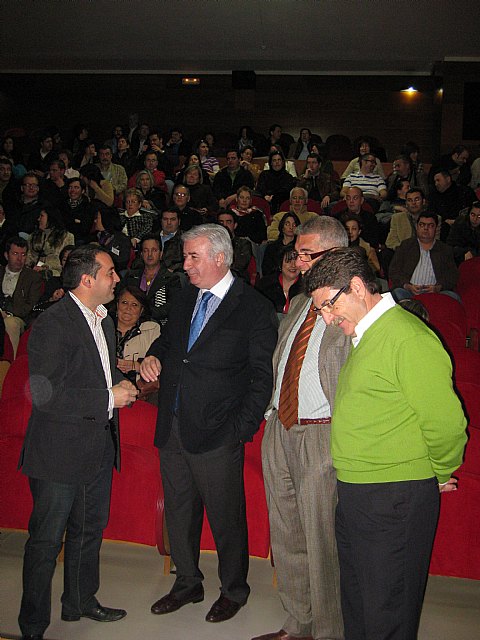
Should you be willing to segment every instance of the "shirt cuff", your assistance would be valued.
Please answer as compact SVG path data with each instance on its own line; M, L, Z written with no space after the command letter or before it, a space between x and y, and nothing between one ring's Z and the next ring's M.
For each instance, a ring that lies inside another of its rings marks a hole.
M108 412L109 418L113 418L114 402L114 395L111 387L108 390L109 397L108 406Z

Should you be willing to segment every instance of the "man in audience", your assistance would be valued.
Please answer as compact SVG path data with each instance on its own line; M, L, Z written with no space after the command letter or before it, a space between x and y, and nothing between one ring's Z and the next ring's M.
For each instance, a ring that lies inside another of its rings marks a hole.
M440 216L442 220L442 224L440 234L441 240L446 240L448 235L449 229L461 211L470 207L476 199L475 193L470 187L457 184L452 178L448 170L440 169L434 173L433 177L434 183L434 190L430 193L429 200L429 208Z
M451 360L437 336L420 320L396 305L390 294L380 295L372 272L364 260L352 248L329 252L314 266L307 278L306 289L327 325L337 325L352 339L353 347L339 377L332 420L332 457L338 480L338 500L335 526L341 577L342 609L346 640L416 639L439 510L439 492L455 491L457 480L451 474L460 466L466 441L466 421L461 404L453 389Z
M159 160L158 159L157 152L148 150L143 157L143 169L148 170L152 175L154 182L154 186L159 189L166 192L167 188L165 180L165 175L164 171L158 169ZM130 178L128 181L128 188L136 188L136 181L139 171L136 171Z
M435 239L438 221L437 216L432 211L424 211L419 214L416 225L416 236L403 241L396 250L390 264L389 273L394 289L393 294L396 300L410 298L423 293L442 292L458 299L458 295L454 291L458 276L452 248Z
M180 170L191 150L191 144L183 139L183 133L179 127L170 130L167 142L165 146L165 152L173 168L174 173Z
M183 254L182 233L180 229L180 218L181 214L180 210L175 207L168 207L161 215L161 228L160 235L161 247L163 258L163 262L170 271L181 271L183 266Z
M378 210L381 202L387 198L387 190L385 182L383 178L377 174L372 172L376 165L376 157L369 152L360 156L360 171L347 176L344 182L340 195L345 198L348 189L353 186L357 186L361 189L364 196L374 209Z
M117 206L122 206L123 202L122 201L123 195L127 187L127 175L123 166L112 163L112 151L110 147L103 145L98 150L99 165L103 178L112 184L114 192L114 196L116 200Z
M339 194L338 189L333 180L331 174L326 173L321 171L321 159L319 155L315 153L310 153L307 157L306 164L306 168L305 172L299 181L298 186L306 189L308 193L308 197L321 203L321 207L324 209L328 207L332 201L338 199Z
M451 152L442 156L439 162L432 166L429 176L433 179L438 170L442 169L449 172L453 181L460 185L468 186L471 180L471 170L468 162L470 154L467 148L463 145L456 145Z
M459 264L464 261L480 255L480 201L474 201L468 215L464 214L457 217L450 230L447 240L447 244L453 248L456 263Z
M416 187L421 188L425 193L427 186L424 174L418 174L413 171L410 159L405 155L401 154L396 157L393 163L393 172L388 176L386 181L388 193L387 194L387 200L393 202L397 196L397 191L399 184L402 180L408 180L409 184L411 188Z
M220 595L207 614L206 621L216 623L231 619L246 604L250 590L247 579L249 561L243 475L244 443L251 440L257 431L272 388L272 355L276 338L275 318L270 302L240 279L233 276L230 270L233 254L230 236L222 226L210 224L194 227L185 234L183 265L191 281L173 303L166 328L152 345L141 365L141 377L152 383L160 375L159 407L155 443L160 450L161 468L165 498L165 513L172 555L176 568L175 582L170 592L152 605L152 613L159 615L169 614L190 603L204 600L203 576L198 566L201 533L205 506L214 537L219 561Z
M143 262L143 268L129 270L119 286L119 290L128 285L135 285L145 292L150 304L151 318L163 326L166 322L173 295L182 287L181 274L171 272L162 260L163 251L158 237L151 235L143 239L141 245L141 255Z
M148 137L149 145L146 153L153 150L156 154L158 163L155 169L163 171L167 179L173 179L173 168L164 148L162 134L157 130L151 130Z
M141 123L135 130L132 135L130 143L130 147L131 151L133 157L140 157L147 150L148 144L148 137L150 129L148 123Z
M26 262L28 244L24 238L14 237L6 242L6 250L4 255L7 262L6 266L0 265L0 281L1 285L0 296L0 307L2 316L15 353L17 349L20 337L25 329L31 313L42 294L42 279L39 273L25 266Z
M40 195L40 184L38 176L33 172L27 172L22 179L20 198L16 201L15 205L11 211L6 210L7 218L10 223L15 226L16 231L25 234L31 234L35 230L40 212L42 208L46 203Z
M380 240L379 224L371 206L366 202L361 189L358 187L351 187L346 190L344 199L334 204L329 213L339 220L343 224L347 218L353 215L360 218L362 225L362 236L364 240L374 247L378 247Z
M190 191L188 187L180 184L174 187L172 196L173 204L180 212L180 229L183 231L187 231L193 226L200 224L203 222L202 216L199 211L189 206L190 198Z
M43 198L53 206L58 209L62 207L68 195L65 174L66 169L65 164L62 160L57 159L52 161L49 166L48 177L42 181L41 189Z
M253 254L252 251L252 245L249 239L235 236L235 231L238 225L235 213L229 210L218 213L217 220L218 223L227 229L231 238L234 252L231 268L231 272L249 282L250 280L248 269Z
M28 169L33 172L39 177L44 177L48 170L50 162L56 158L56 152L53 151L53 140L51 135L48 131L44 131L40 137L38 150L31 153L28 162Z
M237 150L232 149L227 151L226 158L227 166L216 173L213 183L213 192L219 203L221 209L227 208L236 197L237 191L241 186L247 186L253 189L254 185L252 173L240 165L240 156Z
M385 244L389 249L394 250L400 245L402 241L416 236L416 227L419 214L425 209L426 201L424 193L417 188L411 188L406 195L406 212L393 213L390 223L390 229Z
M11 211L15 204L16 198L16 188L15 179L13 173L12 163L8 158L0 156L0 205L2 205L4 210Z
M278 342L274 355L274 391L268 411L268 417L262 444L262 460L270 524L272 549L278 580L278 590L287 617L280 631L259 636L253 640L310 640L324 638L339 640L343 638L338 560L335 539L336 479L330 453L330 425L339 371L350 350L350 340L335 326L328 327L312 307L311 300L300 294L293 298L288 314L281 324ZM331 247L348 247L347 232L337 220L326 216L318 216L304 224L297 235L295 247L296 264L304 275Z

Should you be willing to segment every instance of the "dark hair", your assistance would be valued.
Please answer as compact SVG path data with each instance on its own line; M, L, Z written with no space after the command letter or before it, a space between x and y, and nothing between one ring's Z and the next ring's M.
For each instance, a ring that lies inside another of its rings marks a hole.
M415 193L420 193L422 197L422 199L425 199L425 194L423 190L421 188L417 187L412 187L407 191L406 195L412 194Z
M81 180L80 176L76 177L68 178L65 182L67 189L71 184L75 182L79 182L83 191L87 190L86 189L85 183Z
M307 157L307 161L311 158L315 159L319 162L320 166L322 163L322 159L320 155L316 153L312 152L310 152Z
M419 146L413 141L407 141L402 148L402 154L403 154L410 158L411 153L417 152L417 154L420 150Z
M465 151L469 151L467 147L463 145L459 144L454 147L451 153L451 155L457 154L458 155Z
M240 153L240 155L244 153L243 152L247 150L251 150L253 155L255 152L255 148L251 145L245 145L242 149Z
M12 160L5 156L0 156L0 164L4 165L8 165L13 171L13 164Z
M100 146L99 146L97 150L98 151L105 150L109 150L111 154L112 152L113 154L112 147L110 145L104 144Z
M66 166L63 160L59 159L53 159L49 164L49 168L56 165L59 169L63 169L64 171L66 168Z
M210 146L208 142L204 139L203 138L196 141L193 147L194 151L192 152L200 158L200 152L199 150L200 144L206 144L208 148L208 152L210 152Z
M301 142L301 135L303 131L307 130L311 139L312 134L311 130L307 127L301 127L300 131L299 132L298 142Z
M423 320L427 322L429 321L429 315L428 311L424 305L418 300L414 299L403 299L398 303L402 308Z
M70 164L72 163L73 159L73 154L69 149L63 148L65 149L61 149L58 153L58 155L62 154L66 155L68 159Z
M408 183L410 186L410 180L407 178L399 178L397 179L395 187L396 191L399 191L404 183ZM410 190L411 189L407 190L410 191Z
M236 214L233 210L229 209L224 209L226 210L222 210L218 211L217 216L217 222L220 215L226 215L224 214L231 216L234 222L234 223L238 223L238 218Z
M162 211L161 215L161 219L163 219L163 214L167 212L170 213L175 213L177 216L178 220L180 220L182 213L180 209L176 206L168 207L168 206Z
M102 224L106 231L110 233L121 231L124 225L116 208L111 207L107 207L98 201L95 203L97 206L96 210L100 213L102 220Z
M285 257L293 252L295 248L294 242L291 242L281 248L277 255L277 266L281 271ZM291 259L287 261L291 261Z
M79 168L80 175L88 179L88 180L92 180L100 184L101 181L103 181L103 176L97 164L89 163Z
M140 251L142 251L144 242L154 240L158 245L161 252L162 250L162 244L160 239L158 235L152 234L148 234L142 238L140 245Z
M5 248L6 252L8 253L13 245L14 245L20 248L28 248L28 244L27 240L19 236L15 236L10 238L6 241Z
M300 220L296 214L292 211L286 213L285 214L280 221L279 224L278 228L279 232L279 239L283 240L284 235L283 232L284 226L286 221L289 217L294 219L293 220L298 228L301 224Z
M29 178L35 178L37 181L38 186L40 183L40 181L38 177L35 172L31 171L27 171L22 177L21 182L22 186L24 183L24 179L28 177Z
M40 143L49 138L52 138L52 142L53 142L53 138L51 133L50 131L46 129L39 135L39 141Z
M49 241L53 247L58 247L65 239L66 233L63 218L59 210L51 205L41 206L41 212L45 212L48 219L47 228L51 229ZM31 237L31 243L38 239L40 240L44 232L37 227Z
M78 137L83 130L86 130L88 134L88 129L85 124L81 123L77 123L74 127L73 130L75 138L79 138Z
M283 169L285 169L285 157L282 151L280 150L270 151L268 158L268 164L271 171L272 165L272 160L274 156L278 155L281 157L283 164Z
M105 250L97 245L87 244L79 247L72 251L68 257L62 273L63 286L67 289L75 289L80 285L82 275L88 275L95 278L101 266L96 260L96 256L101 253L107 253Z
M433 219L435 223L436 226L438 226L438 217L436 213L430 210L426 210L419 213L416 223L418 225L419 222L421 218L429 219Z
M355 221L359 225L359 229L362 230L363 228L362 222L360 217L358 215L352 214L348 214L347 216L343 217L342 222L346 229L346 223L349 221Z
M61 262L66 252L70 252L74 250L75 249L75 245L67 245L63 247L59 254L59 258L60 262Z
M362 136L358 138L357 138L354 143L354 147L355 151L358 156L360 155L360 149L361 145L365 143L369 145L369 149L370 149L369 153L371 153L373 148L373 143L372 139L368 136Z
M235 153L238 159L240 159L240 152L237 150L239 149L231 148L227 150L226 149L225 157L227 157L227 155L231 153Z
M239 138L242 138L242 132L244 128L246 131L246 135L247 139L253 139L254 135L254 131L253 130L250 126L246 125L242 125L239 129L239 133L238 134Z
M146 294L143 290L138 287L134 285L127 285L120 289L116 297L116 303L118 304L120 299L125 292L127 292L135 298L139 302L142 307L142 312L139 320L144 320L151 315L149 302Z
M433 175L433 177L434 179L436 175L441 174L445 177L450 177L451 179L451 172L444 168L439 168L437 171L436 169Z
M305 277L305 292L310 295L315 290L326 287L331 288L338 288L349 287L352 279L355 276L359 277L362 281L370 294L378 293L378 287L375 276L366 259L360 255L358 251L354 248L343 248L329 251L315 263L307 273Z
M275 124L277 123L273 124L269 127L269 134L271 134L277 127L281 129L282 129L282 126L279 124Z

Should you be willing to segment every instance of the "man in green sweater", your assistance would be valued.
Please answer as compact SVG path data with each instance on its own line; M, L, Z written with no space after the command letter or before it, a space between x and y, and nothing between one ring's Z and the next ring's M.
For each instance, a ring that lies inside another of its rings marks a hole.
M456 479L450 476L461 465L466 438L466 422L460 402L453 389L451 362L439 339L421 320L397 306L389 293L382 296L378 293L374 275L362 257L350 249L339 249L326 254L307 274L306 286L316 308L328 325L337 325L352 338L353 348L340 374L332 419L332 457L338 480L338 501L336 517L336 534L340 566L342 607L345 627L345 640L412 640L416 639L439 508L439 492L456 491Z

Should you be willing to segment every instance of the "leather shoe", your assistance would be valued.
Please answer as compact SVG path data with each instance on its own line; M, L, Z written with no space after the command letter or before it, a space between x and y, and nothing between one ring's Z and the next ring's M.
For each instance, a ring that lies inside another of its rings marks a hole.
M204 594L203 589L195 592L183 598L177 598L172 592L166 595L152 605L151 610L152 614L160 615L170 613L176 611L185 605L191 603L197 603L204 600Z
M222 595L214 603L206 616L206 621L211 622L221 622L229 619L236 615L236 614L243 605L233 601Z
M119 620L123 618L128 614L124 609L117 609L104 607L99 604L98 605L84 611L80 614L75 614L73 615L62 613L61 618L65 621L78 621L82 617L88 618L100 622L111 622Z
M306 636L300 637L296 636L292 636L287 632L282 629L279 631L265 634L252 638L252 640L313 640L313 636Z

